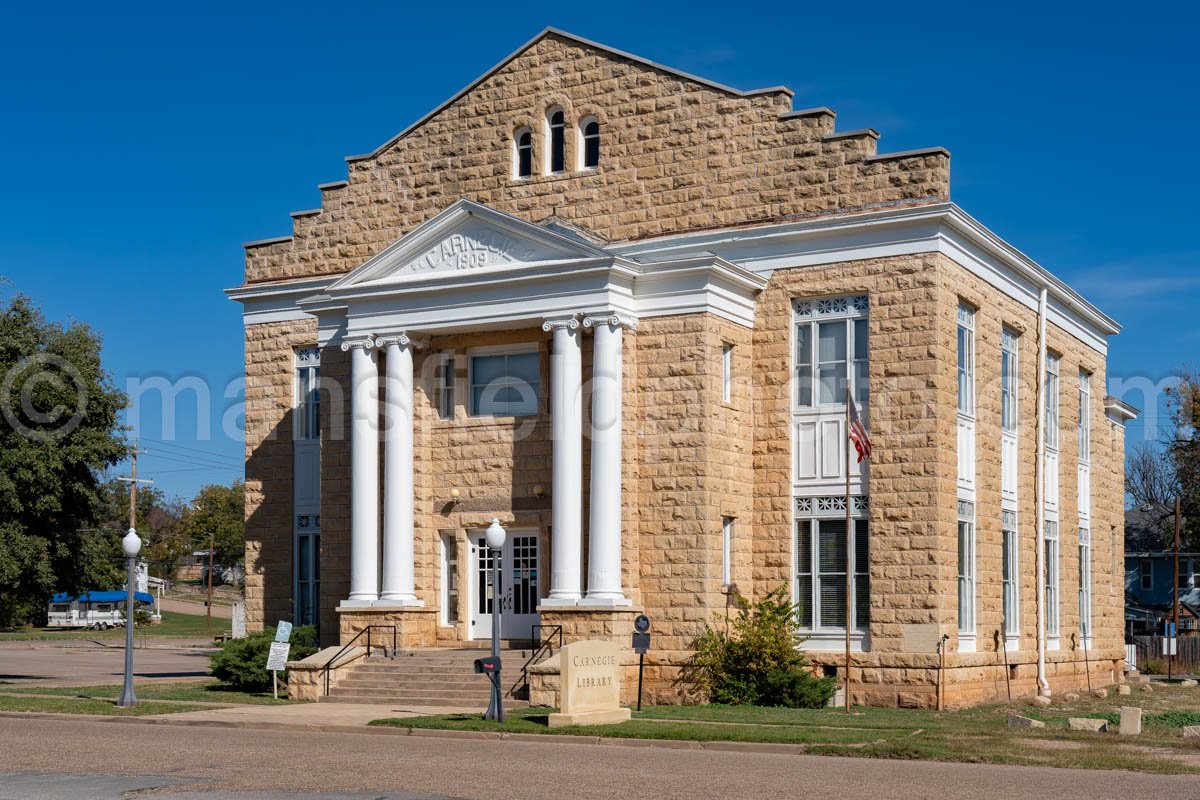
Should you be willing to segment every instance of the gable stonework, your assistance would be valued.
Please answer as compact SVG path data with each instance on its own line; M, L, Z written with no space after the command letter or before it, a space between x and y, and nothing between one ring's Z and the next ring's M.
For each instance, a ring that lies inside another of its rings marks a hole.
M790 94L783 89L740 95L652 67L555 33L548 33L456 100L375 155L350 162L348 181L325 185L319 212L295 215L292 239L247 248L246 282L341 273L352 269L462 196L532 222L555 215L616 242L674 232L739 225L893 204L946 200L949 196L949 155L941 149L876 158L877 133L869 131L834 134L834 115L825 108L793 116ZM587 114L600 119L603 139L600 168L587 172L575 171L577 137L570 129L566 138L566 174L538 175L545 146L542 119L553 103L564 108L569 128ZM521 125L534 130L535 176L522 180L513 179L511 135Z

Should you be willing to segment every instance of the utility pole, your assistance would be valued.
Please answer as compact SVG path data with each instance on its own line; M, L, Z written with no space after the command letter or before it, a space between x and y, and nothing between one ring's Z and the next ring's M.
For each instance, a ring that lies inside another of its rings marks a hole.
M210 543L208 561L207 590L206 619L206 633L211 636L212 630L212 593L214 561L214 532L210 530Z
M1169 679L1173 677L1173 666L1174 654L1179 632L1179 562L1181 543L1181 498L1177 496L1175 507L1175 532L1173 590L1173 608L1172 637L1168 640L1169 656Z
M153 484L153 480L137 478L137 456L146 452L139 449L136 437L131 454L131 473L129 477L121 476L117 479L130 485L129 530L136 530L137 490L138 484ZM132 625L131 620L127 620L127 624Z

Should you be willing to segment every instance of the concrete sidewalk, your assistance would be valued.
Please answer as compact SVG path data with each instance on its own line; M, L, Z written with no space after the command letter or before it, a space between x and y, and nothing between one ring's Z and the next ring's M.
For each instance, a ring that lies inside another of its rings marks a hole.
M198 711L147 716L143 718L171 724L226 725L233 727L254 727L267 726L301 730L341 729L367 726L374 719L425 716L452 713L481 713L485 709L476 707L464 708L428 707L395 704L305 703L292 705L243 705Z

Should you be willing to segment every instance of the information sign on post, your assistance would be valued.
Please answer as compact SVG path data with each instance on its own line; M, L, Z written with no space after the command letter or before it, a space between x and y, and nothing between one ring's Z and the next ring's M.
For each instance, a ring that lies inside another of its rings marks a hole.
M292 622L283 621L279 621L276 628L275 642L289 642L293 627Z
M290 649L290 644L286 642L275 641L271 643L266 668L272 672L273 693L275 698L278 699L277 675L278 671L285 669Z
M637 617L634 622L635 631L632 635L632 648L639 656L638 691L637 709L641 711L644 663L645 654L650 649L650 619L643 614Z

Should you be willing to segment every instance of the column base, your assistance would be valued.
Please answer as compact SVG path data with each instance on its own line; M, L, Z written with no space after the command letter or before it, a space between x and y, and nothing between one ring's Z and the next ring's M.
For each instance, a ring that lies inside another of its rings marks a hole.
M540 601L537 607L539 613L545 610L566 609L570 609L578 607L582 598L559 598L549 597Z
M369 608L377 602L379 598L349 598L343 600L339 603L338 610L345 608L353 609L362 608Z
M424 607L424 601L419 599L414 596L382 596L371 605L376 608L417 608Z
M603 595L594 596L590 595L579 601L578 606L582 608L620 608L632 606L632 601L624 596L618 595L609 596Z

